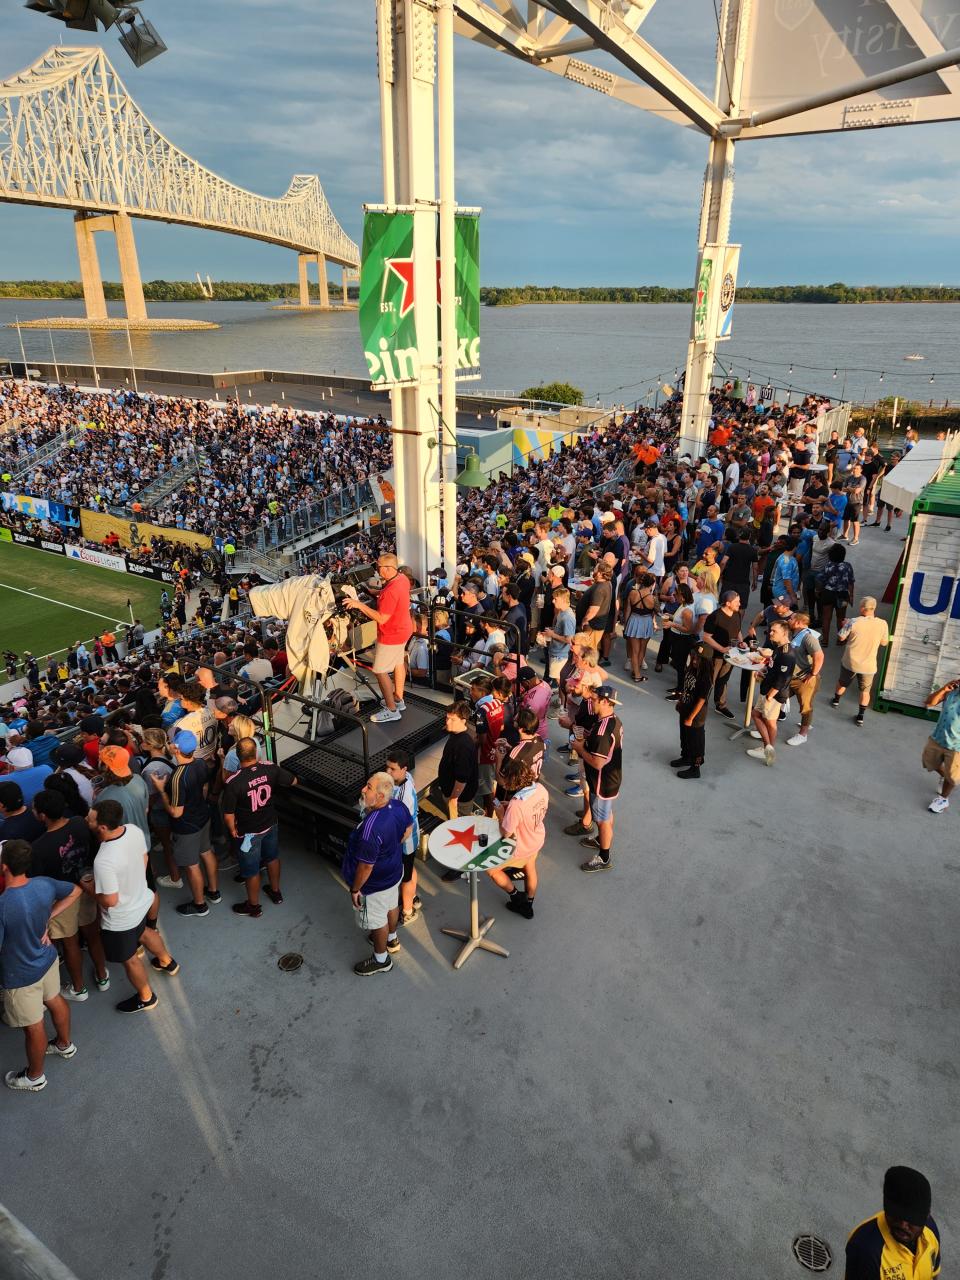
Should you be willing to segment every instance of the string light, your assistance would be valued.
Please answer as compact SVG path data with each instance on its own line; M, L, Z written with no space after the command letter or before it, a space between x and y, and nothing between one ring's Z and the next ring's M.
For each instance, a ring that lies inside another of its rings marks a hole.
M881 371L879 377L879 381L882 383L884 380L884 371Z
M794 370L793 363L791 362L788 372L789 375L792 375Z
M832 375L833 379L836 379L838 375L838 370L835 368Z
M932 384L934 383L935 375L931 374L929 381L931 385Z

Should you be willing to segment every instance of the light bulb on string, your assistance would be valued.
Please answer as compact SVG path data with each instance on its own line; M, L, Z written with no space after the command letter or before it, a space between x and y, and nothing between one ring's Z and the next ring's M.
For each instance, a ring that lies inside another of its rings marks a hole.
M931 374L929 381L931 385L932 384L934 383L935 375Z
M794 370L793 368L793 364L791 363L789 367L788 374L792 375Z
M879 381L883 383L884 377L884 373L885 372L881 371L879 377Z
M835 369L832 376L834 380L835 379L836 379L838 375L838 371L835 367Z

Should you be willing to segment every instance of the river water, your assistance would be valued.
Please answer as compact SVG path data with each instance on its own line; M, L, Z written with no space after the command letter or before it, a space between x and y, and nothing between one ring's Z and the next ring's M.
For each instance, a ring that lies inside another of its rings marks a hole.
M739 304L735 314L733 339L719 347L722 366L745 380L773 383L781 400L787 389L819 391L865 403L893 395L924 401L960 403L960 304L819 305ZM567 380L584 389L589 404L599 394L604 403L645 401L662 381L672 382L684 363L690 308L674 304L578 304L484 308L481 319L483 390L515 392L544 381ZM206 302L148 304L151 315L214 320L223 327L209 331L131 334L134 359L139 367L209 371L260 369L365 374L355 312L307 314L273 309L269 303ZM83 313L80 301L0 299L0 359L20 357L17 330L4 327L15 320ZM58 359L90 362L90 345L86 332L22 330L28 360L51 360L51 340ZM129 362L126 333L91 334L97 363L117 365ZM904 355L915 352L926 356L922 362L905 362ZM122 303L113 303L110 314L122 315Z

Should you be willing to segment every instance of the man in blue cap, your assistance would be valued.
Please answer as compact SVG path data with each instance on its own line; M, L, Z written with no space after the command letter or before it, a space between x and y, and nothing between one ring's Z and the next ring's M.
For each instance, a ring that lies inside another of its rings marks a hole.
M192 893L192 899L177 906L177 913L187 918L202 917L209 915L209 904L219 904L222 899L218 886L218 862L210 844L210 809L207 799L209 772L205 761L194 759L199 743L197 736L189 730L179 729L172 736L171 747L176 767L168 777L150 776L170 819L174 857ZM173 887L177 883L162 876L158 882L164 887ZM201 862L209 884L206 890L200 867Z

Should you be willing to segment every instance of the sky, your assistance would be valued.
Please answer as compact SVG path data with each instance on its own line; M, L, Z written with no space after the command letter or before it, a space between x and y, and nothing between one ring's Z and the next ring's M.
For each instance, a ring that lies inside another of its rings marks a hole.
M690 284L707 139L462 39L457 40L457 194L460 204L482 206L481 276L483 284ZM54 44L103 44L128 88L158 129L188 153L229 180L267 195L282 195L293 173L318 173L334 212L353 239L360 241L362 202L382 199L373 0L232 0L229 5L182 0L143 0L170 51L138 71L110 33L75 33L12 0L5 8L0 77L12 76ZM957 283L957 227L960 223L960 122L773 141L738 146L732 241L744 243L740 283ZM296 280L295 254L243 238L140 221L135 226L143 279L190 279L198 271L219 280ZM70 214L0 203L0 279L77 279L78 273ZM712 0L660 0L641 32L708 92L712 81ZM113 246L99 238L104 278L119 279Z

